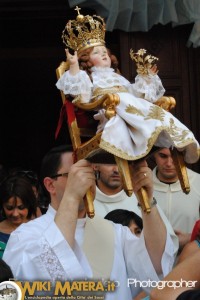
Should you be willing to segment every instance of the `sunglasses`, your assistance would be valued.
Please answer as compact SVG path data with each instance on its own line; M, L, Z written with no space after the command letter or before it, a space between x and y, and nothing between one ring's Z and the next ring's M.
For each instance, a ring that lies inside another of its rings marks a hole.
M62 173L49 176L50 178L54 179L60 177L67 177L68 175L68 173L66 172L64 173Z
M32 180L38 181L38 177L37 174L32 171L26 170L18 170L20 171L16 171L12 173L12 175L17 176L26 177Z
M5 182L11 178L16 177L24 178L30 182L32 186L33 185L37 187L38 187L39 183L39 180L37 174L35 172L27 170L13 170L15 171L11 171L8 175L4 177L0 183L0 187Z

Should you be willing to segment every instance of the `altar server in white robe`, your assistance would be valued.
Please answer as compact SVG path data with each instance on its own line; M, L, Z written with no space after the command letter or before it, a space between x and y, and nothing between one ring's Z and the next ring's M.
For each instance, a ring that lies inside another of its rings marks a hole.
M143 224L143 231L140 238L133 235L128 228L119 224L115 224L96 215L92 220L87 217L83 199L89 187L95 190L95 175L91 163L85 160L80 160L74 164L72 150L64 146L49 151L43 159L41 170L44 185L50 196L50 205L46 214L34 220L20 226L10 236L3 258L10 266L16 280L31 281L37 280L54 282L59 281L96 279L101 280L107 279L118 282L118 286L114 292L107 292L105 300L119 300L123 299L130 300L141 290L138 282L151 281L157 281L164 276L173 268L175 250L174 245L158 212L153 195L152 173L144 161L135 165L133 175L135 193L143 186L146 190L152 207L150 215L142 212ZM128 285L129 278L138 280L137 284ZM150 282L147 291L151 288Z

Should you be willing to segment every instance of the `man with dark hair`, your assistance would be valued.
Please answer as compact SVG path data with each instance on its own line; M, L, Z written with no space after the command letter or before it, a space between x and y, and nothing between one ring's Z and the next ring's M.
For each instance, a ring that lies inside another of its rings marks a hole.
M138 202L134 192L130 198L126 193L125 193L117 166L114 159L114 156L108 153L102 151L98 154L97 154L92 158L93 162L93 167L96 173L96 193L94 202L95 212L98 215L104 218L108 213L114 210L119 209L128 210L133 212L141 218L141 211L137 204ZM175 249L178 251L178 239L170 223L160 207L157 204L157 208L161 217L164 222L168 232L170 235L173 241Z
M171 154L169 148L161 148L154 154L156 166L153 170L154 194L157 199L159 206L161 207L171 224L179 238L179 251L190 241L191 235L192 230L195 223L200 217L200 174L197 173L187 168L187 170L190 186L190 193L188 194L183 193L181 186Z
M71 280L105 280L117 281L118 285L114 293L107 293L106 298L118 300L123 299L130 300L141 291L141 286L129 284L129 278L135 278L137 282L153 280L159 280L159 276L165 275L171 270L174 260L174 246L153 200L153 190L151 170L147 166L145 161L135 164L133 175L135 193L143 186L146 190L152 207L150 215L143 213L143 232L139 238L133 235L128 228L120 224L116 224L97 216L92 219L87 218L83 198L89 188L96 190L95 173L91 163L84 159L74 163L72 151L65 148L60 152L60 148L49 152L44 158L41 169L44 185L50 195L51 201L49 208L46 214L18 228L10 237L4 256L4 260L9 263L17 280L41 280L62 281Z
M123 209L117 209L110 211L104 218L118 224L122 224L124 226L128 226L131 231L131 232L137 236L140 236L142 229L143 229L142 218L132 211Z

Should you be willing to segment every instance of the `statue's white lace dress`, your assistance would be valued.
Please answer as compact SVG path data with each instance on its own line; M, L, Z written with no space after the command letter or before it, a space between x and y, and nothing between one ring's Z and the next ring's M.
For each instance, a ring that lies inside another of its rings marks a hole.
M56 84L57 88L63 91L65 95L69 94L74 96L81 95L83 102L89 102L94 95L101 95L110 92L117 92L120 97L120 102L116 109L117 114L109 120L104 126L101 138L100 147L105 150L117 156L127 160L136 160L147 155L154 145L160 147L175 147L180 151L184 151L184 157L186 162L193 163L197 161L199 157L198 149L199 145L193 134L189 129L170 113L161 108L153 103L161 97L165 91L158 75L137 75L135 82L132 84L122 76L115 73L112 68L92 67L92 82L85 71L81 71L74 76L70 75L69 71L65 72L61 77Z

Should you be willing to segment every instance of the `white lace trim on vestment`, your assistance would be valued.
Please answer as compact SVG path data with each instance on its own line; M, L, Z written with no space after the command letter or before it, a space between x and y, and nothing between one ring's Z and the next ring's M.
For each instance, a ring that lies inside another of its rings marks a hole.
M52 283L53 282L58 281L64 281L66 278L66 274L61 264L56 255L45 239L42 239L41 245L42 249L42 252L40 256L41 260L41 264L43 264L47 270L51 278Z

